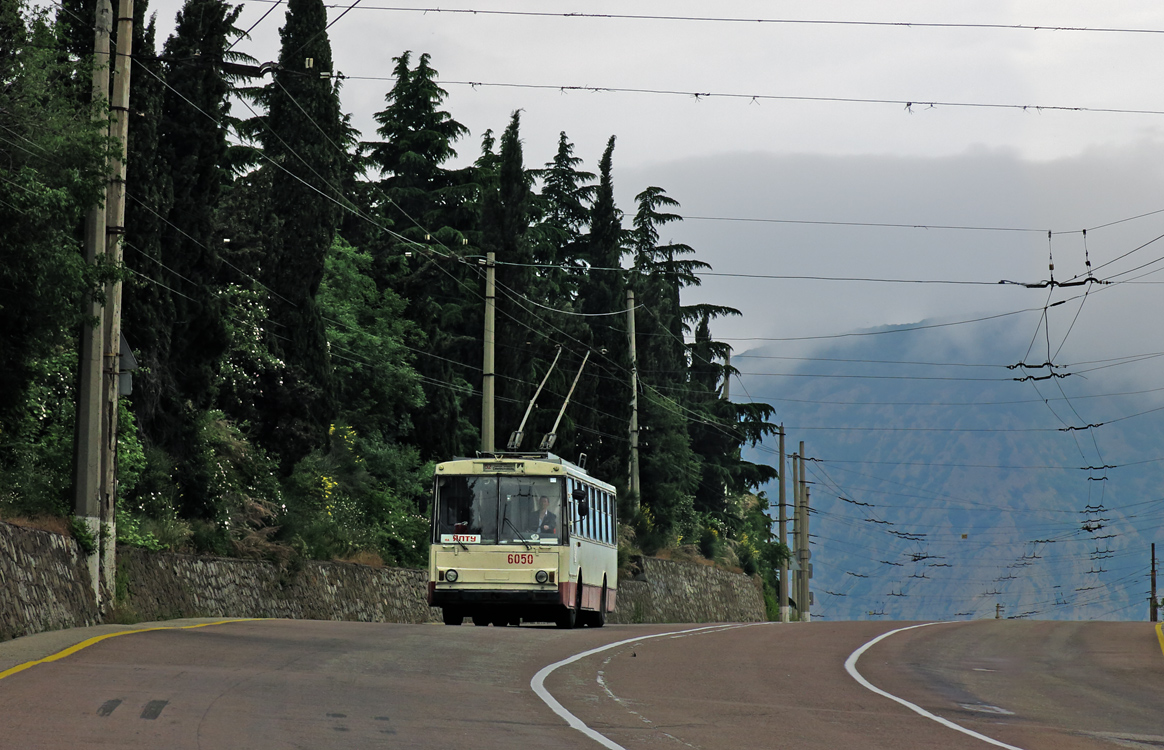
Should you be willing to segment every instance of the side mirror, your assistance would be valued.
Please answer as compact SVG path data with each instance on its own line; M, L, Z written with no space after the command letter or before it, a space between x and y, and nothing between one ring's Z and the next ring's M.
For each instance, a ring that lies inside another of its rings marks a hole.
M571 494L577 505L579 517L588 517L590 509L588 495L585 488L578 487L573 490Z

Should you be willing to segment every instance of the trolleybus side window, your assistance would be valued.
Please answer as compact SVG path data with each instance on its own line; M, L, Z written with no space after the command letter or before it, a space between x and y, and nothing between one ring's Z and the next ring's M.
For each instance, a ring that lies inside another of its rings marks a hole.
M581 528L579 523L578 504L573 498L572 491L568 502L570 525L570 534L581 536ZM570 487L571 491L581 486L576 480L570 480Z
M613 531L613 509L610 495L607 493L603 493L604 516L604 520L606 528L606 539L607 543L614 544Z
M591 512L582 519L584 536L589 539L593 539L593 530L592 528L594 516L593 512L594 508L593 497L594 493L593 488L586 486L588 502Z
M441 476L437 482L437 507L439 511L436 531L438 543L495 543L497 539L497 480L493 477L469 476Z

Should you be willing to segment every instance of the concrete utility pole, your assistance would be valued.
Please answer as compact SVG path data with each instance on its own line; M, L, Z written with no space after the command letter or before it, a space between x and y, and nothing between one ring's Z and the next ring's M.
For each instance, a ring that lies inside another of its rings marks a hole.
M102 583L108 592L114 591L116 564L116 526L118 411L121 373L121 309L122 287L120 280L106 285L106 309L103 322L104 334L104 383L101 458L103 485L101 517L105 532L98 537ZM110 135L118 145L111 159L106 212L106 257L113 269L122 266L125 211L125 188L134 7L133 0L119 0L117 24L117 47L115 60Z
M779 429L779 496L778 531L780 543L787 545L786 469L785 444L785 435L783 423ZM785 623L790 622L790 611L788 597L788 575L789 571L788 560L784 558L780 565L779 596L779 610L780 622Z
M483 363L481 449L483 453L493 453L495 444L495 414L494 410L495 392L495 358L496 276L495 253L488 251L486 261L486 278Z
M995 619L1001 619L1001 613L1004 606L1000 603L996 603L996 614Z
M629 430L630 448L630 488L634 496L634 514L638 513L640 501L639 431L638 418L638 394L635 312L635 300L633 290L627 289L627 318L631 372L631 418Z
M805 622L811 622L812 593L811 588L812 571L810 537L810 501L811 491L806 482L804 489L803 499L804 509L803 513L804 535L802 550L804 554L803 571L803 596L805 604L801 620ZM803 478L803 466L802 468L802 480Z
M809 564L810 552L808 548L808 537L807 484L804 457L804 441L799 442L799 451L796 457L798 468L799 484L797 489L796 506L797 518L796 522L797 556L800 569L798 579L797 599L800 622L810 622L809 583Z
M1151 574L1150 597L1150 622L1158 622L1158 609L1159 601L1157 597L1157 571L1156 566L1155 543L1151 543Z
M83 323L81 332L74 456L74 514L85 525L95 541L101 539L101 518L104 495L102 465L102 352L104 330L104 307L95 299L90 299L87 313L97 324ZM92 83L94 118L101 121L105 120L109 95L109 61L112 9L110 0L97 0L95 22L95 41ZM85 230L85 259L93 267L106 255L106 186L102 187L98 203L87 214ZM91 582L98 605L102 602L101 586L100 549L88 555L88 565Z
M796 567L792 574L790 596L795 600L798 620L800 614L803 610L803 604L800 596L802 569L800 565L800 531L801 527L800 508L800 487L798 454L790 455L792 472L791 478L793 523L791 551Z

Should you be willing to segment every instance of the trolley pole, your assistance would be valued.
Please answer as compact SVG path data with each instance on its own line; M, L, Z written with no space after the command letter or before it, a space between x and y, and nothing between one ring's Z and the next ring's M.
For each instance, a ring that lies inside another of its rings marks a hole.
M638 417L638 396L635 309L635 299L633 290L627 289L627 318L631 372L631 417L629 429L630 449L630 486L634 499L633 513L637 514L640 502L639 432Z
M1151 543L1151 574L1150 597L1150 622L1158 622L1158 611L1159 601L1157 597L1157 574L1155 548L1155 543Z
M785 436L783 423L779 430L779 495L778 528L779 540L781 544L787 545L787 524L786 479ZM779 612L780 622L787 624L790 620L788 578L789 569L787 557L780 562L779 593Z
M485 453L493 453L495 444L495 414L494 410L495 394L495 343L496 329L495 325L496 313L496 275L495 252L488 252L486 260L486 275L482 399L481 451Z
M74 457L74 514L87 528L94 541L101 539L101 514L103 502L102 445L102 355L104 328L104 307L95 297L88 301L88 314L97 324L83 323L81 327ZM102 120L106 117L109 97L109 62L112 9L110 0L96 0L95 45L92 79L92 95L95 119ZM85 230L85 260L93 267L104 258L106 251L106 184L101 189L97 204L92 207L87 216ZM87 560L91 584L98 607L102 602L100 556L99 550L93 550Z

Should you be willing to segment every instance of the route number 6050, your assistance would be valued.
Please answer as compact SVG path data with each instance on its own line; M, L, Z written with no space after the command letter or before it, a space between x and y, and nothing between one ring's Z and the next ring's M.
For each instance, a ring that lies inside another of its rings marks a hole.
M512 554L509 554L507 562L510 564L516 564L523 565L527 564L532 565L534 562L534 557L532 554L520 553L516 553Z

